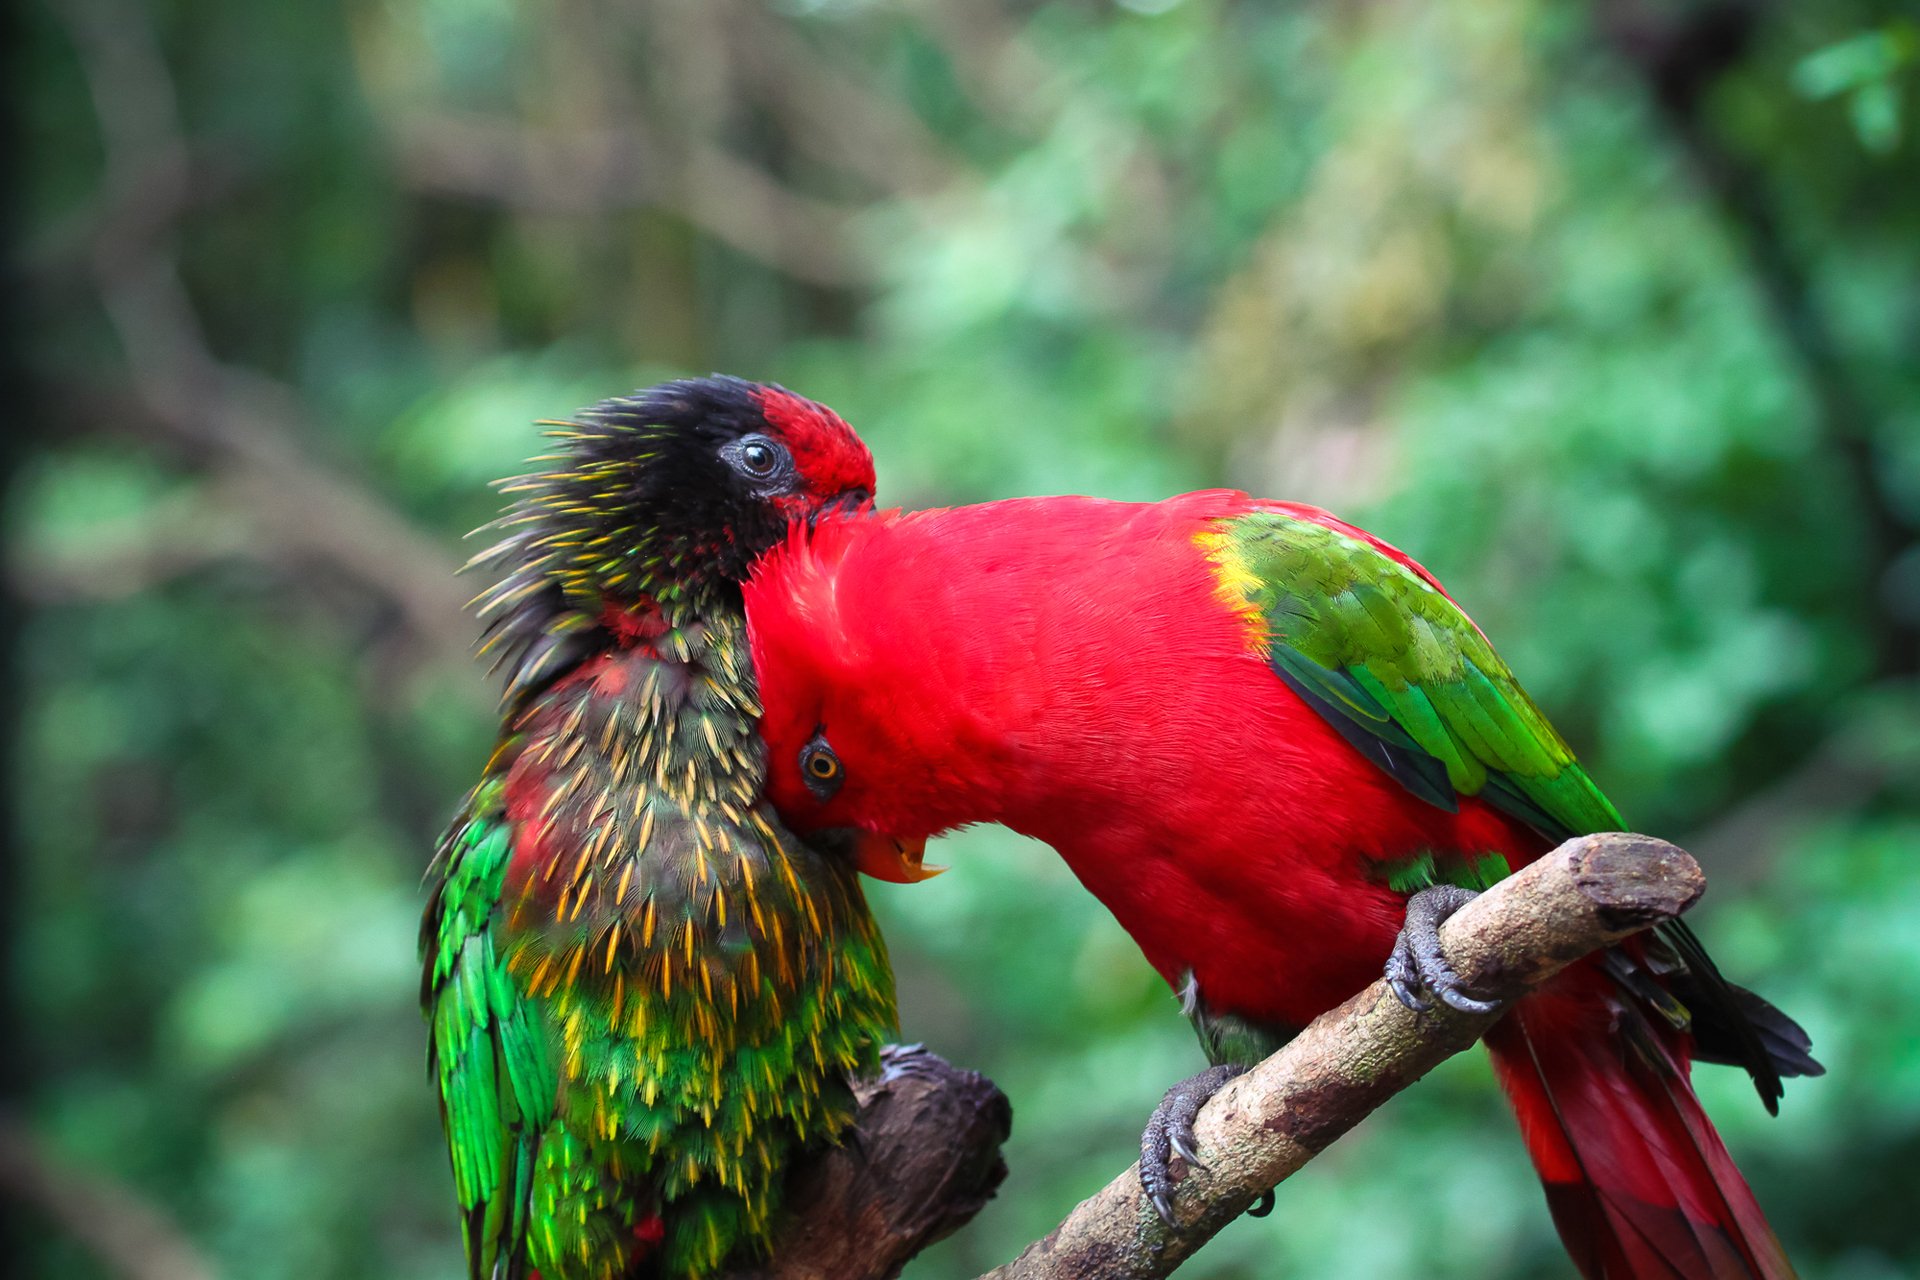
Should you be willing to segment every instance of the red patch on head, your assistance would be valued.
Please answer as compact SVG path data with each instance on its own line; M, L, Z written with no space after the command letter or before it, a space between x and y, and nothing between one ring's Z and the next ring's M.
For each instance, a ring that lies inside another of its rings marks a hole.
M824 406L775 386L762 386L755 393L762 412L773 434L788 448L805 483L807 495L816 502L830 500L853 490L864 490L871 494L876 484L872 455L862 440L840 416Z

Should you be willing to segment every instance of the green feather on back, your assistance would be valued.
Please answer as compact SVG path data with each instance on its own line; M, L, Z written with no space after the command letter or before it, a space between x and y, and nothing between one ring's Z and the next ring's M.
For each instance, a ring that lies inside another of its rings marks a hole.
M1450 809L1456 796L1478 796L1553 835L1619 829L1622 820L1478 629L1429 578L1366 539L1286 510L1265 507L1235 519L1203 537L1223 577L1266 627L1269 658L1276 672L1358 747L1424 799Z
M1359 750L1421 799L1451 811L1461 796L1475 796L1553 840L1625 828L1623 820L1471 620L1424 571L1378 542L1314 509L1272 505L1220 523L1197 538L1217 569L1222 600L1249 618L1276 674ZM1778 1105L1781 1075L1817 1073L1802 1031L1755 995L1726 983L1685 921L1661 925L1647 945L1657 948L1665 985L1651 981L1623 956L1609 955L1609 969L1674 1025L1692 1025L1696 1058L1745 1066L1770 1111ZM1504 851L1490 850L1467 866L1436 867L1430 852L1381 870L1398 893L1444 881L1484 888L1505 871Z

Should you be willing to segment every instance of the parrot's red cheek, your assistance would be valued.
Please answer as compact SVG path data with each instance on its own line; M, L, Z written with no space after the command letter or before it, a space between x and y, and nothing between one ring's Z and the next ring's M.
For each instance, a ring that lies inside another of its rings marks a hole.
M807 834L832 824L820 802L811 794L797 774L784 770L778 770L768 781L767 796L785 824L798 833Z

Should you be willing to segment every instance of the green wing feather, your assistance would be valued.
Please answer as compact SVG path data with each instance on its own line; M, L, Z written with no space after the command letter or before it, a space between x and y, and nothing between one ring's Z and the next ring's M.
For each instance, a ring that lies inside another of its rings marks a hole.
M1235 519L1222 528L1214 549L1225 574L1264 621L1274 670L1348 737L1425 799L1451 809L1457 796L1478 796L1556 837L1619 828L1623 821L1472 621L1428 576L1362 535L1284 510L1266 508Z
M517 1248L501 1259L502 1242L523 1242L538 1146L553 1118L556 1081L550 1050L534 1013L495 950L494 924L513 831L499 810L500 784L496 778L479 786L443 840L434 877L437 888L423 922L423 1002L431 1023L429 1067L439 1092L472 1278L523 1275L526 1261Z
M1451 811L1460 796L1477 796L1554 840L1625 827L1623 818L1592 780L1477 627L1425 571L1369 536L1310 509L1267 507L1225 522L1201 539L1214 558L1222 583L1265 628L1269 659L1276 674L1357 747L1416 795ZM1685 922L1671 922L1657 931L1674 962L1669 982L1686 1004L1649 979L1633 987L1678 1025L1692 1017L1701 1056L1746 1066L1770 1111L1778 1104L1781 1074L1817 1074L1801 1030L1751 993L1727 984ZM1787 1053L1768 1050L1755 1023L1770 1017L1782 1026Z
M743 618L717 616L664 629L651 642L596 657L592 677L540 686L522 703L484 781L446 837L429 876L435 887L422 937L424 1000L473 1280L609 1280L630 1274L639 1255L649 1276L691 1280L765 1247L780 1205L785 1170L802 1150L841 1137L854 1118L853 1077L871 1073L897 1022L886 951L849 861L798 841L759 801L765 776ZM503 805L510 785L517 804L538 795L538 838L519 850Z

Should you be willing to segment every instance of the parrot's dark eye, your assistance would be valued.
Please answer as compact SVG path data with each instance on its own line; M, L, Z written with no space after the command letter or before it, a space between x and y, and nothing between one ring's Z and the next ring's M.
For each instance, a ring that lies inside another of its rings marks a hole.
M832 798L839 790L844 780L844 769L838 757L821 735L817 734L800 750L799 765L803 781L811 793L823 803Z
M738 472L762 487L769 487L787 478L793 470L792 457L784 447L762 435L750 434L728 444L721 451L722 458Z

